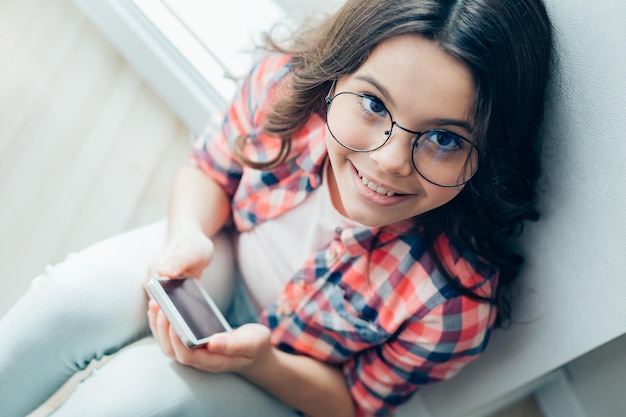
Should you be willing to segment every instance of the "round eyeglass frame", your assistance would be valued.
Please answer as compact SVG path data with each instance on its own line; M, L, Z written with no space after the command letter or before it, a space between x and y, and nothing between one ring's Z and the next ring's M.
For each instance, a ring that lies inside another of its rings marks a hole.
M371 99L371 95L364 94L348 91L343 91L331 96L337 80L333 80L331 87L325 98L326 106L326 124L328 129L335 141L345 148L351 151L364 153L374 151L379 149L386 145L393 132L394 125L405 131L414 135L411 145L411 161L414 168L419 175L425 180L434 185L446 188L451 188L458 187L465 184L470 181L478 170L479 149L473 142L462 136L444 129L430 129L423 131L414 131L404 127L395 121L391 113L382 102L380 103L389 116L391 123L390 128L385 132L387 136L381 144L371 149L359 149L351 147L345 144L336 137L328 123L328 114L330 110L332 102L335 98L343 94L347 94L354 95L359 97ZM470 159L471 153L475 151L476 159L476 166L468 177L461 182L453 185L446 185L435 182L427 177L419 170L415 161L413 149L419 144L420 138L429 133L442 132L454 135L469 144L471 148L467 155L466 162Z

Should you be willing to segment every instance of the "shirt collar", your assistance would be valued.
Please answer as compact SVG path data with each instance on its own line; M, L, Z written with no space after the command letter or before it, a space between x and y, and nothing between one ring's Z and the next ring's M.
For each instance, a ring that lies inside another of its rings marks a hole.
M314 189L320 186L322 181L323 169L327 153L325 141L325 121L318 114L314 114L307 123L296 135L294 144L292 144L293 148L299 152L296 158L296 163L304 172L308 173L310 186Z
M338 227L335 230L335 238L340 241L352 257L363 255L376 249L384 246L404 235L412 234L415 230L413 223L409 220L383 227L354 226Z

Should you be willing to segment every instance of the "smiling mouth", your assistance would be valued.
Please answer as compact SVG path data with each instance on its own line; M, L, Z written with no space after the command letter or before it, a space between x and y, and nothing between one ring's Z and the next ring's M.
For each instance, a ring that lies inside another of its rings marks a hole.
M391 191L386 190L384 187L378 185L372 181L368 179L359 172L358 171L358 176L359 176L363 184L367 186L369 189L379 194L388 196L389 197L396 195L396 193Z

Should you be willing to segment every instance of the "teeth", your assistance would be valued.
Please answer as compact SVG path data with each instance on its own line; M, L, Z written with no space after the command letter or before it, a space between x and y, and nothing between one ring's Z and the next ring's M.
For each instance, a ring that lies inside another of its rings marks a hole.
M380 194L388 196L392 196L396 193L389 191L388 191L383 187L379 186L365 177L359 174L364 185L365 185L370 189Z

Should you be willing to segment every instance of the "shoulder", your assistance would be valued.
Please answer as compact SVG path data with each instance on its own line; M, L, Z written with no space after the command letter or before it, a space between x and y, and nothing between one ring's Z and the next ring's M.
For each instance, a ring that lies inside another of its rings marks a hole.
M291 55L280 52L270 51L265 51L256 62L252 69L252 73L259 75L267 74L279 76L285 72L291 71L293 67Z
M248 95L255 98L254 101L258 103L265 101L270 93L274 92L278 85L280 85L293 70L292 57L286 54L277 52L265 52L255 63L243 84L243 90Z
M440 271L438 267L443 266L452 280L485 298L493 298L498 282L498 269L480 258L471 250L462 246L447 235L439 235L434 242L435 250L430 250L419 233L406 233L380 246L373 258L381 265L393 265L393 271L385 267L385 274L398 275L395 291L401 291L400 297L405 300L413 300L406 304L408 316L423 317L443 304L450 305L461 302L467 306L475 304L489 304L463 295L459 292L458 287ZM379 279L387 280L382 275Z
M433 243L434 251L430 250L421 233L413 228L407 227L398 231L389 232L387 238L383 237L381 246L385 251L385 241L389 241L400 258L401 252L405 258L403 262L408 274L411 275L410 270L414 268L423 269L430 271L435 270L437 262L432 256L436 255L439 261L453 277L457 278L465 287L476 287L498 276L498 268L480 257L470 248L466 247L457 240L452 237L442 233L437 236ZM398 239L392 238L397 232Z
M411 338L415 333L428 332L432 334L440 333L444 339L457 341L453 350L456 354L463 352L477 354L485 348L490 330L494 324L498 309L493 303L476 299L461 293L457 286L438 269L437 263L441 264L454 281L478 295L489 299L494 298L499 278L498 269L482 259L471 250L461 245L452 238L442 234L434 242L438 262L433 258L434 254L423 245L419 237L404 240L411 243L409 262L410 266L404 278L412 284L402 296L406 299L414 299L408 306L418 306L411 310L406 319L404 331L409 332L401 336Z
M499 270L495 265L491 264L479 256L471 249L463 245L455 239L442 233L435 241L435 251L440 261L448 273L464 287L476 292L478 295L489 298L493 297L497 283L499 274Z

